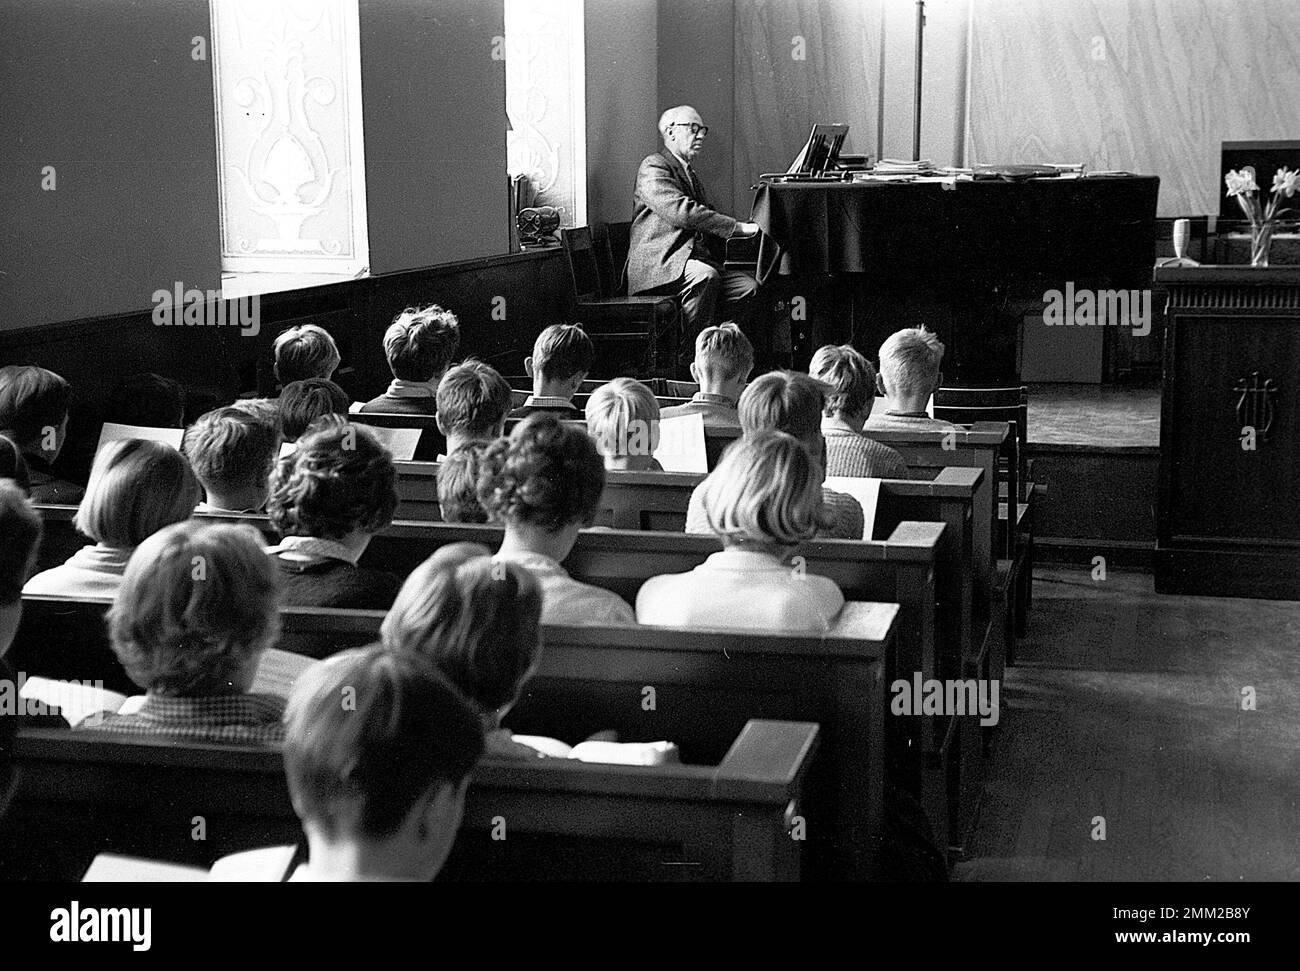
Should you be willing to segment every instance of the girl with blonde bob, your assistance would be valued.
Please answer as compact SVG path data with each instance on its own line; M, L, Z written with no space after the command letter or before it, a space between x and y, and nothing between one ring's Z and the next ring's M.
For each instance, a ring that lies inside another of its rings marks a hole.
M78 727L143 735L238 743L278 743L283 737L284 698L250 693L261 657L280 633L278 584L275 568L263 551L260 535L250 526L190 521L167 527L144 541L130 558L118 598L108 615L109 634L115 654L132 680L147 692L139 705L125 714L109 714Z
M658 401L648 386L629 378L617 378L598 387L589 397L585 412L588 430L602 455L607 470L662 471L662 467L654 456L660 437L660 411Z
M738 628L750 630L825 630L844 605L844 597L833 581L793 568L786 560L800 544L812 538L819 528L822 499L821 471L803 443L787 433L768 430L745 436L728 448L714 473L704 482L703 502L710 528L725 547L689 573L653 577L642 586L637 599L637 622L664 626Z
M96 456L85 495L73 520L77 529L95 542L74 553L64 564L33 576L23 590L29 594L56 594L81 597L114 596L118 591L132 551L150 536L165 527L188 519L203 493L186 459L175 449L162 443L137 439L126 439L107 442Z

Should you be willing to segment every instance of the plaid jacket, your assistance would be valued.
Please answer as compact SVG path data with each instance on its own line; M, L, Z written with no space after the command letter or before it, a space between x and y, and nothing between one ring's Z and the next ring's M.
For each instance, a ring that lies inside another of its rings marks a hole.
M200 741L279 744L284 740L284 727L281 720L285 709L285 699L268 694L232 694L194 698L165 697L149 694L137 712L125 715L106 713L99 717L93 716L77 726L78 730L110 732Z

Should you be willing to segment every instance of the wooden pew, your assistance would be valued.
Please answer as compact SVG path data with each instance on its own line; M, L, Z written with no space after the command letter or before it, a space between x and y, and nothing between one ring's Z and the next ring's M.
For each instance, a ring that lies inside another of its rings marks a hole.
M705 428L705 458L708 471L714 471L728 446L740 436L740 428ZM670 402L666 399L659 398L660 406L668 408L669 404L685 404L689 398L679 400L679 402ZM510 434L511 430L519 423L520 419L507 419L506 424L506 433ZM567 423L586 427L586 420L574 420Z
M511 389L525 397L533 391L533 379L526 375L504 376ZM657 395L674 395L676 393L668 390L662 378L639 378L640 382L648 387ZM602 385L606 383L608 379L587 379L582 382L579 390L580 394L588 395Z
M816 724L748 720L716 765L612 766L555 759L524 762L487 758L475 769L456 846L440 879L796 880L800 875L802 843L790 837L790 822L802 812L801 790L819 740ZM107 851L204 866L229 853L303 839L289 799L280 751L114 735L85 735L59 729L23 729L14 742L18 781L12 806L0 822L0 873L6 879L77 880L97 853ZM490 838L497 821L505 821L506 840ZM193 836L201 824L204 839Z
M969 556L970 491L978 482L978 472L956 470L947 480L930 483L908 481L899 487L912 495L910 508L933 517L929 523L898 522L886 538L872 542L833 540L808 543L799 551L808 572L833 578L848 599L901 604L897 649L888 659L888 683L921 670L924 679L960 678L970 627L970 583L964 558ZM959 792L970 791L981 749L974 737L976 718L890 718L890 752L900 781L924 806L940 846L960 846L954 822L971 814L957 803ZM585 530L564 565L575 578L615 591L633 605L641 584L651 576L689 571L722 547L716 537L673 533ZM361 562L406 576L436 549L453 542L478 542L495 551L504 533L498 526L397 522L373 539ZM250 523L275 540L265 516L230 516L213 518ZM49 529L67 516L67 507L42 507ZM354 644L339 642L323 645L321 656ZM309 649L291 640L286 646L305 653ZM917 497L930 493L928 509ZM881 517L889 516L888 504L880 506ZM51 676L77 678L75 671Z
M680 397L662 394L656 394L656 399L661 409L685 404L691 401L690 397ZM573 396L572 403L580 412L585 412L586 407L591 391L583 391ZM512 408L522 407L531 393L527 391L515 390L512 394ZM606 382L597 382L601 384Z
M957 652L953 665L927 664L922 669L942 677L963 677L962 671L978 662L971 636L971 577L974 570L974 510L980 508L986 489L984 473L977 468L956 467L918 470L932 479L882 480L874 533L875 540L885 541L901 521L941 522L949 526L944 553L938 558L936 587L941 614L938 638ZM596 525L619 529L672 531L684 529L690 495L705 476L691 473L609 472ZM399 514L406 518L435 520L439 517L436 493L436 467L423 463L401 463ZM606 586L603 574L590 581Z
M687 763L717 765L738 730L752 717L821 723L825 750L808 785L808 830L814 870L861 879L877 875L885 780L885 716L884 666L896 632L897 605L850 603L834 628L825 635L768 634L647 627L544 627L541 665L508 723L519 732L553 735L574 743L597 729L615 728L627 739L669 739L678 744ZM298 641L316 642L320 656L376 639L383 612L287 608L282 613L284 632ZM24 600L26 620L36 627L49 610L76 611L87 633L82 649L108 652L107 644L93 642L95 624L108 603L30 596ZM653 705L645 706L645 687L653 688ZM133 848L98 847L130 854L139 852ZM889 717L890 726L901 726L905 719Z
M998 462L1014 435L1009 425L1003 422L974 422L968 429L959 427L954 431L889 431L865 429L866 435L900 452L911 469L940 468L958 465L980 469L983 473L982 486L974 506L973 532L975 583L973 602L972 648L965 676L1001 682L1014 644L1017 616L1025 610L1019 599L1031 595L1032 577L1022 577L1023 570L1030 569L1028 555L1008 559L998 545L999 525ZM977 804L977 778L965 780L970 793L961 803L968 807ZM959 828L965 833L974 824L971 815L963 815ZM984 746L988 748L994 728L984 730Z
M825 636L651 627L545 626L539 668L506 722L519 733L551 735L573 743L595 731L613 728L628 740L668 739L680 745L683 761L711 764L722 755L738 727L751 717L818 722L822 744L804 789L810 874L846 879L879 877L885 779L885 733L888 719L883 668L897 629L898 605L854 603ZM300 637L320 636L330 643L376 635L383 614L366 611L285 611L285 629Z

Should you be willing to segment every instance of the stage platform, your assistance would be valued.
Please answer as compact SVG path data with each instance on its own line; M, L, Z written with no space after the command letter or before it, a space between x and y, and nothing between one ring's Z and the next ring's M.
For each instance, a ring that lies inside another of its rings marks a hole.
M1037 384L1029 385L1028 454L1035 482L1046 485L1048 491L1040 503L1036 529L1037 559L1041 562L1091 563L1095 556L1103 556L1110 563L1150 569L1154 547L1159 456L1160 384L1131 385Z

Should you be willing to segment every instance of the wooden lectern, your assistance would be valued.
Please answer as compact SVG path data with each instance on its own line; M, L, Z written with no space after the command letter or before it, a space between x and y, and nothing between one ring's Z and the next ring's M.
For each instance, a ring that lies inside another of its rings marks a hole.
M1169 292L1161 421L1161 451L1155 585L1160 593L1300 599L1300 387L1300 266L1265 268L1245 266L1157 267L1154 281Z

